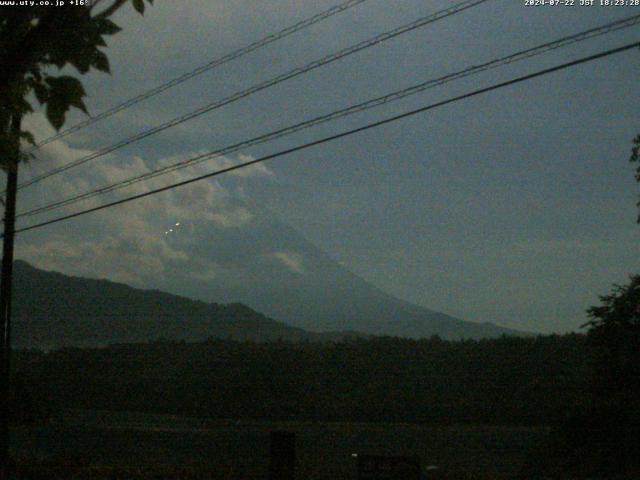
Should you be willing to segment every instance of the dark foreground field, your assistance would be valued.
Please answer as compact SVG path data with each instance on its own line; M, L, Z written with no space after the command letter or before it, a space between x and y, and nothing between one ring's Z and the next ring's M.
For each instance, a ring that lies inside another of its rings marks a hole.
M229 478L266 479L268 470L269 433L274 430L288 430L297 434L298 479L356 479L354 454L419 455L424 467L438 466L427 471L430 478L519 478L526 455L544 440L548 429L541 427L462 426L430 426L410 424L372 423L337 423L210 421L173 416L128 414L84 411L66 415L50 425L30 428L22 427L12 432L12 449L22 464L39 462L70 465L67 469L76 471L74 478L202 478Z

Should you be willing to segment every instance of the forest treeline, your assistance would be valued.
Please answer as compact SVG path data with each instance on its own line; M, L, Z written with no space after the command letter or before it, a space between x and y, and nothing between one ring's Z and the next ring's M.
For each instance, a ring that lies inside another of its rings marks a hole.
M15 393L35 414L21 414L22 418L52 415L63 409L76 408L165 413L215 418L422 422L443 424L472 423L547 425L560 423L577 408L588 403L592 368L587 338L581 334L524 338L506 337L491 340L445 341L438 338L415 340L384 337L351 340L336 343L286 342L257 343L215 339L199 343L163 341L88 349L68 348L50 352L25 350L15 353Z

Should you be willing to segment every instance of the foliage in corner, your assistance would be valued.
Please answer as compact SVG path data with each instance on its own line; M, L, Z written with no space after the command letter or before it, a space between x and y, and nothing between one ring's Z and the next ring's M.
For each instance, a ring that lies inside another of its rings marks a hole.
M630 162L635 163L639 163L635 171L635 177L636 181L640 183L640 134L634 138L633 143L634 145L632 149L632 153L630 158ZM637 219L637 222L640 223L640 199L637 204L639 211Z
M109 17L130 1L136 11L142 14L145 8L144 0L113 0L108 6L104 0L95 0L87 5L67 8L55 8L48 6L5 6L0 11L0 109L0 166L4 169L8 168L8 160L15 151L16 141L22 140L34 145L33 135L26 131L20 131L18 140L12 132L11 120L32 112L33 108L29 100L31 93L45 109L46 116L53 127L59 131L64 124L66 115L71 106L87 113L84 98L86 94L81 82L77 78L51 72L72 65L81 75L92 69L108 73L110 69L107 55L100 49L107 46L105 38L122 30ZM27 156L23 155L18 160L25 160Z
M611 294L600 297L602 305L591 307L588 311L590 321L585 325L590 327L589 339L597 351L597 373L596 394L609 402L619 400L623 403L627 403L634 396L640 393L640 275L632 275L628 285L616 285ZM623 409L630 405L621 405Z

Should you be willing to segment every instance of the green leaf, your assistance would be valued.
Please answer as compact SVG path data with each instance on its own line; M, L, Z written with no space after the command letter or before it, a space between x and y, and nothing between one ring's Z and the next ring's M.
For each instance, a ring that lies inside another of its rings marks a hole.
M88 113L85 105L83 99L85 92L84 88L79 80L71 76L52 77L48 76L45 80L49 86L49 93L46 110L47 117L54 128L59 130L64 123L66 113L72 105L86 113Z
M64 104L70 105L80 109L86 113L86 109L82 100L82 99L86 94L82 83L76 78L68 76L62 76L60 77L48 77L47 80L50 86L51 97L57 97Z
M93 46L88 46L78 51L73 55L73 58L70 54L68 61L82 73L87 73L92 65L95 54L96 48Z
M22 115L26 114L34 112L33 111L33 109L31 105L28 101L23 98L22 97L18 103L17 103L16 107L16 111L21 113Z
M96 41L94 42L96 46L105 47L107 46L107 44L102 37L103 36L100 36L94 40Z
M103 35L112 35L118 33L122 29L112 21L108 19L101 19L97 21L99 21L98 28L99 33Z
M32 133L27 131L21 131L20 134L20 138L24 140L31 145L36 146L35 139Z
M46 115L49 121L54 128L59 131L63 125L65 120L66 109L62 102L57 99L51 98L47 103L46 111Z
M132 3L135 10L142 15L144 14L145 7L144 5L144 1L142 0L132 0Z
M102 52L97 49L94 55L94 60L93 64L95 68L106 73L110 73L110 67L108 57Z
M49 96L49 92L46 86L39 82L34 84L34 92L37 99L41 105L45 103L46 103L47 100Z

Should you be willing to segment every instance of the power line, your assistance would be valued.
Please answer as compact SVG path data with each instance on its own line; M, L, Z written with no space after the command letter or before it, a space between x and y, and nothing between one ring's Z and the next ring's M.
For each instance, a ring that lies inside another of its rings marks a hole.
M640 46L640 41L585 57L553 67L542 70L510 80L454 97L359 127L287 149L249 161L176 183L94 207L16 230L15 233L20 233L60 222L142 198L183 186L199 181L253 165L329 142L374 128L443 106L492 91L585 63L629 50Z
M213 151L201 154L174 164L156 169L146 173L96 189L69 197L56 202L19 213L16 217L31 216L49 211L122 188L215 158L232 153L247 147L261 144L324 123L410 96L447 83L505 65L533 57L553 50L636 25L640 22L640 14L632 16L550 42L477 65L382 96L378 97L284 128L238 143Z
M130 144L175 126L270 87L370 47L403 34L456 14L480 4L489 0L467 0L452 7L447 8L390 31L383 33L333 54L328 55L320 59L277 76L246 89L235 93L230 96L207 105L157 126L139 133L112 145L62 166L53 169L24 182L19 185L19 189L30 186L52 176L63 172L117 150Z
M154 88L129 99L109 109L76 124L38 143L32 151L53 141L57 140L106 118L182 83L201 74L245 55L301 30L345 11L368 0L349 0L341 4L332 7L325 11L308 18L250 44L211 61Z

